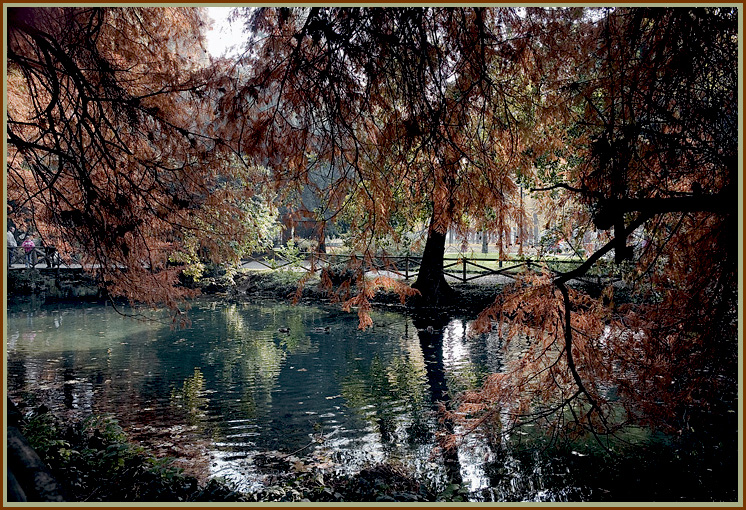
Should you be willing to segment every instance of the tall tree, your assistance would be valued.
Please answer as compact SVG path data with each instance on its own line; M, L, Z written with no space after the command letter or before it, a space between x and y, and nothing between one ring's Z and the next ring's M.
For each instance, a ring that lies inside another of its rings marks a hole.
M520 216L510 200L516 192L515 171L530 172L532 155L526 152L529 140L535 152L549 149L557 140L541 120L550 116L552 103L538 85L539 72L531 67L539 60L530 59L519 16L511 9L453 8L269 8L245 12L252 35L244 63L255 72L235 94L225 97L224 108L243 119L225 137L236 141L244 157L273 166L279 191L308 184L315 165L324 165L334 173L329 187L318 192L327 198L332 210L355 204L364 214L352 227L360 231L358 249L367 255L376 235L391 233L390 219L405 201L407 213L420 218L426 210L431 219L422 272L414 285L425 301L435 301L450 289L437 265L442 265L445 231L470 213L481 214L486 207ZM309 165L308 154L315 156Z
M329 194L338 205L355 202L363 213L358 224L363 249L375 233L389 230L391 217L403 201L430 214L433 260L442 252L440 236L455 219L492 207L501 230L516 190L515 171L535 182L543 177L532 165L541 157L558 158L560 169L547 184L576 203L575 216L610 232L611 241L593 253L580 268L564 274L527 275L478 319L475 330L485 330L496 320L510 319L506 339L525 333L536 339L528 354L510 372L493 377L468 408L496 404L516 420L545 418L562 424L568 410L579 430L613 432L614 406L623 405L630 421L664 421L672 426L693 412L694 395L707 395L709 404L717 406L718 392L733 381L736 287L735 234L737 44L735 11L727 9L527 9L524 14L504 9L269 9L254 15L256 74L232 101L260 112L244 131L242 152L276 160L282 185L308 180L307 151L338 170ZM629 265L634 298L623 304L612 286L592 297L567 284L593 267L607 254ZM444 285L433 275L419 288L432 298ZM626 243L635 232L647 238L636 254ZM623 401L610 398L607 387L616 387ZM351 302L365 311L365 295ZM531 406L541 400L549 403L539 409Z
M214 105L206 88L212 77L202 46L203 13L195 8L8 8L7 80L8 100L7 129L9 214L17 223L26 224L38 231L46 244L55 244L64 255L82 254L84 266L91 269L112 295L122 295L134 300L176 307L179 300L191 293L178 285L178 269L167 265L169 257L197 235L215 258L225 259L235 255L231 241L248 238L243 202L253 191L250 171L232 162L213 133Z

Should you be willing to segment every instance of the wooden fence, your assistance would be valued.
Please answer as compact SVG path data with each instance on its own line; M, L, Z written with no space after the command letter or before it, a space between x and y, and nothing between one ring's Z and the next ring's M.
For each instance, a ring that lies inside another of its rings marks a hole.
M395 256L383 255L364 258L352 255L300 252L289 255L273 250L260 256L255 256L244 259L244 263L253 262L269 269L296 268L294 269L321 271L324 267L337 265L344 267L350 264L351 260L361 261L366 272L383 272L407 280L417 278L422 262L422 257L413 255ZM450 257L445 256L442 272L445 276L458 282L465 283L482 278L499 276L513 278L523 271L530 270L538 272L547 269L555 274L573 270L585 261L578 259L564 259L554 258L534 259L526 258L514 259L484 258L472 258L465 256ZM60 259L56 250L43 247L35 247L31 253L31 267L44 263L48 267L60 267ZM602 261L597 265L601 269L596 274L583 276L580 280L599 284L610 279L617 280L621 278L618 268ZM26 264L25 250L22 246L9 250L10 264Z
M555 274L570 271L585 262L579 259L528 259L470 258L466 256L444 257L443 275L462 283L492 276L500 276L514 278L520 273L526 270L539 272L546 269ZM249 262L255 262L269 269L277 269L293 267L299 269L319 271L328 265L349 264L351 259L362 260L361 256L302 252L288 258L279 252L272 251L261 257L252 257L245 260ZM410 281L418 276L423 257L408 255L404 256L385 256L365 257L364 262L365 271L385 272ZM621 277L616 267L601 261L599 265L600 269L596 274L585 276L579 279L595 283L610 279L617 280Z

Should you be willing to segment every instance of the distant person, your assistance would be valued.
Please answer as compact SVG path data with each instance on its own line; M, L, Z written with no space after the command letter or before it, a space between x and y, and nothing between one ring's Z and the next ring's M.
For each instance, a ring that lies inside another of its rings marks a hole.
M15 254L18 244L15 238L15 228L12 226L10 226L7 233L8 262L8 267L12 267L12 260Z
M34 266L33 261L33 256L35 247L35 243L32 239L30 234L28 234L22 244L23 249L24 248L26 259L26 268L32 267Z
M44 248L46 264L47 264L47 268L51 268L59 265L57 262L59 256L57 252L56 247L52 246L45 246Z

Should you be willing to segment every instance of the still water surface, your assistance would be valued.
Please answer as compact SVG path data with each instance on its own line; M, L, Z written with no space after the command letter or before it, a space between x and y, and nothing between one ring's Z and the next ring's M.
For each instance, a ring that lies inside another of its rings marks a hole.
M205 445L209 475L226 477L249 490L261 480L257 454L264 452L290 453L339 472L354 472L370 464L385 461L402 462L411 473L428 479L442 489L457 477L471 491L470 499L552 501L677 499L666 486L640 486L645 469L658 470L654 453L630 453L641 472L632 475L608 459L601 459L590 443L559 451L520 446L523 437L534 433L522 431L499 453L476 434L458 449L456 474L448 471L434 450L439 423L435 403L479 384L485 374L502 369L502 355L495 336L467 337L468 322L460 317L438 321L434 332L427 332L427 322L395 312L374 312L374 327L359 332L356 316L333 308L279 304L234 304L206 300L196 302L189 313L192 323L187 329L172 329L168 321L143 321L121 316L109 306L9 306L7 331L8 394L31 392L59 408L84 413L112 413L127 428L141 432L169 430L182 441ZM630 439L658 448L666 444L661 438L637 431ZM687 471L687 466L666 465L674 474ZM713 498L704 487L697 499ZM630 492L627 477L639 486Z

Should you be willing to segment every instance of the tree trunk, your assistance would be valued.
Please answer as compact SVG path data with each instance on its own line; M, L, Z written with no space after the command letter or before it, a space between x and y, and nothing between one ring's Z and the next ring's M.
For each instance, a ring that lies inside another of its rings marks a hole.
M324 222L321 222L317 228L318 232L318 239L319 237L317 251L319 253L326 253L326 226Z
M437 306L446 302L452 297L453 291L445 279L443 272L443 263L445 248L446 234L436 231L433 226L431 222L419 272L416 281L411 287L420 291L420 296L415 296L410 302L416 306Z
M519 243L518 256L521 257L523 256L523 251L524 229L523 218L525 211L524 212L523 195L523 188L521 184L520 189L520 206L519 225L518 230L519 228Z
M486 231L482 231L482 241L481 252L485 254L488 253L488 232Z

